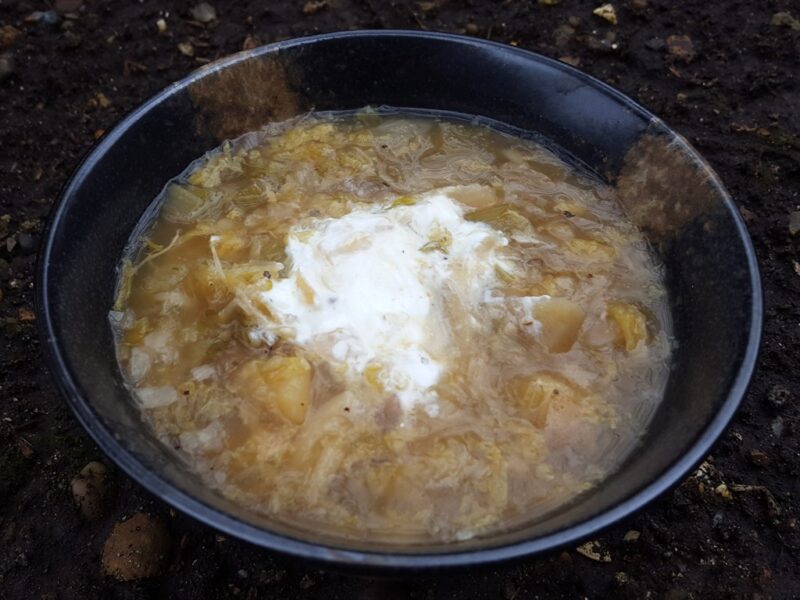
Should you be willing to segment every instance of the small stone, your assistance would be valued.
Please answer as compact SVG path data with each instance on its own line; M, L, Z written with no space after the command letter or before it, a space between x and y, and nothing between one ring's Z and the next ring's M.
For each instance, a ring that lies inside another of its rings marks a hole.
M640 11L646 9L648 6L648 0L630 0L629 3L632 9Z
M81 8L83 4L83 0L55 0L53 7L59 14L73 13L77 11Z
M624 572L617 572L615 575L615 579L618 584L621 585L627 584L630 580L629 576Z
M465 26L465 32L470 35L474 35L478 34L479 30L479 28L477 24L473 23L467 23Z
M771 426L771 430L774 437L779 438L782 436L784 428L784 421L782 417L778 416L772 421Z
M194 48L191 43L187 42L182 42L177 45L179 51L184 55L188 57L193 57L195 53Z
M723 483L714 488L714 492L724 500L729 501L733 499L733 497L730 491L725 483Z
M156 21L156 25L159 35L162 35L166 33L168 29L167 23L165 19L164 18L160 18Z
M577 547L576 551L580 554L596 562L611 562L612 560L610 554L607 550L603 549L599 542L595 541L589 541Z
M602 18L615 26L618 22L617 16L614 8L612 4L608 3L603 5L602 5L593 10L593 14L598 16Z
M10 48L16 44L22 34L21 31L10 25L6 25L1 27L0 28L0 49L5 49Z
M25 308L21 308L18 312L18 317L21 322L32 322L36 320L35 314L32 310Z
M653 37L645 42L645 46L649 49L655 51L660 51L664 49L666 44L662 38L657 37Z
M560 3L561 0L538 0L538 3L542 5L550 6L554 6Z
M34 451L33 447L27 439L20 437L17 440L17 446L20 453L24 458L29 459L34 455Z
M248 34L245 38L242 44L242 50L251 50L256 48L262 45L262 40L256 36L250 35Z
M767 402L775 408L782 408L791 398L791 392L784 385L776 384L770 388L767 394Z
M800 231L800 211L794 211L789 214L789 230L790 234L794 236Z
M564 56L559 58L560 61L570 65L574 67L579 67L581 63L580 57L568 56Z
M323 9L328 5L327 0L310 0L304 4L303 9L303 13L306 15L311 15L315 14Z
M106 467L101 463L94 461L87 464L71 482L71 489L74 501L84 519L89 520L95 520L102 516L104 509L104 503L106 492L105 480L106 476Z
M630 530L626 532L623 538L623 541L628 542L637 542L640 537L640 532L636 530Z
M239 569L237 573L240 578L246 578L250 575L249 574L246 570L242 569Z
M690 62L696 57L696 52L692 41L690 37L686 35L671 35L667 37L666 45L668 53L673 57L686 63Z
M0 54L0 82L10 77L14 73L15 69L15 62L13 58L10 54Z
M101 92L95 93L95 100L97 104L100 108L108 108L112 103L110 99Z
M38 242L35 236L31 234L23 232L19 232L16 236L19 247L23 254L31 254L36 251L38 246Z
M137 513L128 520L115 525L103 548L102 562L105 573L120 581L129 581L156 576L163 573L168 563L170 544L170 538L165 526L160 520L144 513Z
M742 205L739 206L739 211L742 217L746 223L750 223L756 220L757 217L756 214L751 211L746 207Z
M788 12L779 12L774 14L771 20L771 25L775 27L788 27L795 31L800 31L800 21L787 11Z
M567 46L575 34L576 30L571 26L566 24L561 24L554 31L554 37L555 45L560 48Z
M216 20L217 16L214 6L206 2L203 2L198 4L189 10L189 13L192 19L200 23L206 24Z
M30 14L24 19L26 23L41 23L47 25L57 25L61 20L61 18L55 10L49 10L47 11L36 11Z
M757 449L753 449L750 453L750 457L753 463L761 467L767 467L769 464L769 458L767 454Z

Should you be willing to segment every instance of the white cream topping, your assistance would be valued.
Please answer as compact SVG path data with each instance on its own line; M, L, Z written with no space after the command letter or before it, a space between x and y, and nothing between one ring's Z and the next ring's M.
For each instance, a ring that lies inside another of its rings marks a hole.
M367 367L374 368L383 387L396 395L407 412L419 404L433 416L437 411L435 387L452 358L448 351L453 334L449 316L454 302L478 322L483 321L481 308L489 290L496 284L495 266L502 263L502 250L509 243L505 235L484 223L467 221L464 216L465 207L440 191L420 196L412 206L359 206L341 218L316 219L291 229L286 250L291 262L287 277L274 281L271 291L260 293L260 300L268 307L279 331L331 362L344 365L349 376L362 378ZM435 241L445 239L440 248L430 249Z

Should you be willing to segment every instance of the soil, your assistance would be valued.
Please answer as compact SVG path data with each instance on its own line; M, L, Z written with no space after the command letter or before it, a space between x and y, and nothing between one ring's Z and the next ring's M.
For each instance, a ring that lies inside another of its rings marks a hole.
M340 0L215 3L216 20L206 8L189 13L197 2L56 0L49 2L0 0L0 595L4 598L366 598L704 598L800 598L799 454L800 444L800 233L790 233L790 213L800 210L800 6L793 0L710 2L706 0L615 0L616 26L591 12L601 3L584 0L438 0L410 3L375 0ZM736 420L703 465L672 492L626 522L601 534L593 548L574 549L506 566L400 582L373 580L325 572L224 536L174 511L118 471L89 439L57 393L42 362L33 309L33 273L41 230L58 192L80 159L113 123L152 94L206 62L261 43L325 31L383 27L441 30L504 41L576 64L640 101L690 140L721 175L744 215L759 255L766 300L765 332L758 371ZM116 524L140 512L153 517L135 537L148 538L137 553L170 540L168 555L146 564L146 578L125 581L103 572L103 547ZM90 461L103 462L109 470L102 485L73 480ZM100 494L102 510L86 510L85 498L73 499L73 489Z

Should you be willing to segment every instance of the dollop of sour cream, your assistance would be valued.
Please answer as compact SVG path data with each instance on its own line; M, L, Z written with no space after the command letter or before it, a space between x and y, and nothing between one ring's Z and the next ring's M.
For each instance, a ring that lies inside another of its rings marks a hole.
M437 414L437 398L433 389L454 358L448 351L457 325L450 321L454 306L469 319L480 319L487 292L496 285L496 266L503 264L503 250L509 243L505 235L486 224L464 219L467 208L449 196L445 189L417 197L411 205L358 206L342 217L308 220L290 230L287 247L290 264L287 277L274 281L271 290L259 293L276 324L276 330L330 362L341 365L349 377L363 378L368 369L375 374L385 390L395 394L405 412L420 406L431 415Z

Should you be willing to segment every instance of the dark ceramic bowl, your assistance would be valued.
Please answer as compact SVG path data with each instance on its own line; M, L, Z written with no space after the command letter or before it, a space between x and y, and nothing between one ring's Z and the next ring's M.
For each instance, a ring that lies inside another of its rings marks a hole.
M40 259L37 296L39 321L48 363L63 394L93 439L124 471L164 501L223 532L275 550L340 567L419 570L484 563L544 552L582 540L644 506L676 483L707 454L739 406L754 368L762 322L762 301L755 255L741 217L713 171L689 144L641 106L614 89L562 63L504 45L452 35L389 31L331 34L283 42L236 55L203 68L165 90L128 116L96 146L71 178L52 217ZM107 315L111 306L118 261L137 221L165 183L220 141L309 110L353 110L367 105L443 110L486 117L542 136L615 186L630 215L644 231L664 263L677 345L665 397L640 445L613 475L575 502L548 517L507 532L459 543L401 547L331 538L273 522L221 497L180 465L154 437L129 398L118 369Z

